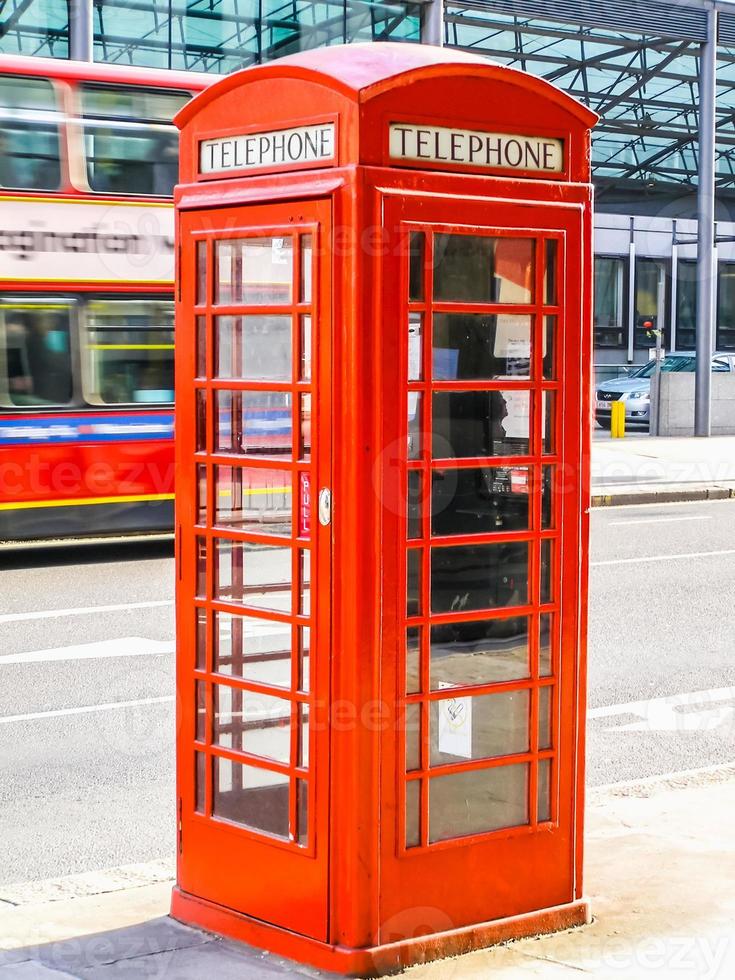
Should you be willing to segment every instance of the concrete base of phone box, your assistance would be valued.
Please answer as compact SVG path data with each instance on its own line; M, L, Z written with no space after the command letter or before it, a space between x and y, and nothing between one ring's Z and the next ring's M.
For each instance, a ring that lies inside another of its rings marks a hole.
M318 968L353 977L377 977L391 974L413 965L469 952L511 940L555 932L590 923L591 915L589 901L581 899L562 905L439 933L366 948L354 949L322 943L188 894L175 887L172 894L171 916L180 921Z

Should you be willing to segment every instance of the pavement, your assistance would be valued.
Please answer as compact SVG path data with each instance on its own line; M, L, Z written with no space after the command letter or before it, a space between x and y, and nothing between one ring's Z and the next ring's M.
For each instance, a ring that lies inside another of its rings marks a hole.
M569 978L579 977L672 980L730 980L735 974L735 891L732 887L735 852L732 817L735 806L735 764L610 786L590 793L587 805L585 878L593 915L590 925L556 934L521 940L406 970L405 980L516 980L520 977ZM268 980L331 976L173 921L167 915L171 884L161 867L161 880L147 884L130 868L128 881L82 876L0 891L0 980L112 980L147 977L169 980Z
M590 743L614 723L626 722L637 745L654 715L682 736L680 765L703 756L703 739L711 736L724 751L710 767L592 788L587 805L585 879L593 914L591 925L554 935L526 939L406 971L408 980L515 980L519 977L669 978L719 980L735 977L735 836L731 830L735 800L735 764L729 761L724 730L735 732L731 684L732 654L717 647L709 658L722 669L692 678L689 687L708 687L687 696L665 692L657 675L642 679L659 698L632 702L625 688L610 692L590 711ZM140 858L125 839L115 867L49 879L63 844L77 834L97 840L79 817L90 805L78 788L51 844L42 848L37 881L24 881L0 866L0 980L44 980L164 977L168 980L273 980L327 975L172 921L167 915L174 871L171 859L145 861L152 842L144 839ZM31 577L19 587L3 619L25 630L24 645L6 648L6 670L52 659L65 672L70 659L116 664L121 652L95 649L107 640L109 625L99 614L120 618L119 634L126 639L134 616L136 631L160 645L145 652L154 658L166 657L171 600L167 593L150 600L150 575L145 576L146 596L120 589L120 556L108 579L94 577L99 591L69 616L73 595L60 595L53 610L27 612L29 595L38 595L41 560L18 568ZM735 499L735 438L657 439L636 435L613 441L607 433L596 433L593 445L593 503L598 506ZM632 509L633 521L603 510L605 551L593 564L608 615L617 588L630 625L629 601L616 576L620 567L628 578L640 564L667 561L682 572L675 599L686 609L694 581L719 582L727 592L730 555L722 525L726 503L704 513L686 508ZM127 784L127 796L136 797L143 745L149 744L150 723L141 718L111 732L99 749L109 758L111 745L123 738L123 768L108 779L107 819L121 806L117 786ZM29 702L14 720L18 724L85 711L92 692L69 681L66 689L82 707L58 707L40 673L31 684L10 685L16 691L34 691L42 703ZM156 671L156 683L139 690L121 668L114 695L142 712L150 705L170 711L167 670ZM677 640L666 636L661 655L671 676L671 692L687 689L683 674L693 668L676 662ZM727 634L728 599L712 594L720 612L707 613L720 629L701 631L704 647ZM89 613L95 623L78 639L61 637L58 622L85 622ZM79 599L87 584L75 566L73 574L53 577ZM150 571L163 581L171 558L154 548L147 557ZM156 837L154 850L169 854L169 828L151 818ZM657 657L643 656L649 611L641 610L640 655L652 666ZM689 567L693 560L729 564L696 574ZM89 552L90 571L97 572L108 556ZM694 734L681 719L703 710ZM652 534L659 522L667 532L665 548ZM56 631L54 645L48 642L49 617ZM26 828L41 834L26 810ZM630 649L612 635L611 649ZM57 759L46 774L58 781ZM3 812L13 805L13 792L3 800ZM160 810L160 800L151 800L150 815ZM130 572L137 576L140 569L131 555ZM72 656L61 643L77 643ZM170 797L165 780L156 791ZM590 768L591 782L605 776ZM45 649L27 655L28 645ZM641 772L637 757L630 774Z
M684 438L650 437L646 434L630 434L621 439L613 439L607 431L595 430L592 447L592 505L597 506L735 498L735 437Z

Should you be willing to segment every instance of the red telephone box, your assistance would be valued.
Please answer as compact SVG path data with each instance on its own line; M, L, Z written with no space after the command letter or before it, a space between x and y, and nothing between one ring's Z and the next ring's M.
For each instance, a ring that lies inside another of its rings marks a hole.
M449 49L373 43L310 51L224 77L180 112L182 182L177 191L179 268L177 322L178 750L179 859L174 916L324 968L361 975L587 920L581 882L592 267L589 133L595 115L541 79Z

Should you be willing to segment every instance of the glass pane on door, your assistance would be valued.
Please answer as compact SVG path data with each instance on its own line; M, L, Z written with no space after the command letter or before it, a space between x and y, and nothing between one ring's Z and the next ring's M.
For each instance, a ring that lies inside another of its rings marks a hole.
M209 805L209 816L307 847L312 795L310 738L313 691L311 655L315 629L310 488L316 484L316 434L310 427L317 347L313 235L295 233L283 236L244 235L211 242L213 289L201 288L200 346L211 358L211 379L199 368L197 382L199 418L198 511L200 526L197 601L205 617L200 643L212 651L198 653L197 776L201 812ZM299 442L293 446L294 406L299 410Z
M407 389L405 464L406 621L401 695L406 700L406 848L548 820L555 688L548 623L556 614L554 586L558 549L554 494L559 461L558 332L563 321L557 304L563 254L560 237L491 231L469 234L439 231L413 234L406 277L409 335L402 373ZM418 799L428 800L428 825L416 826L415 807ZM430 323L431 357L419 353ZM421 276L423 268L433 267L433 276Z

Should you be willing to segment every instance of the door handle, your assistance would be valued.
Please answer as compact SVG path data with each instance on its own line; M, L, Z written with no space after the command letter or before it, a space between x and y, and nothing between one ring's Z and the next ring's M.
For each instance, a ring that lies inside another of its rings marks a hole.
M332 504L331 492L329 488L324 487L320 490L318 498L318 513L319 523L323 526L327 526L331 524Z

